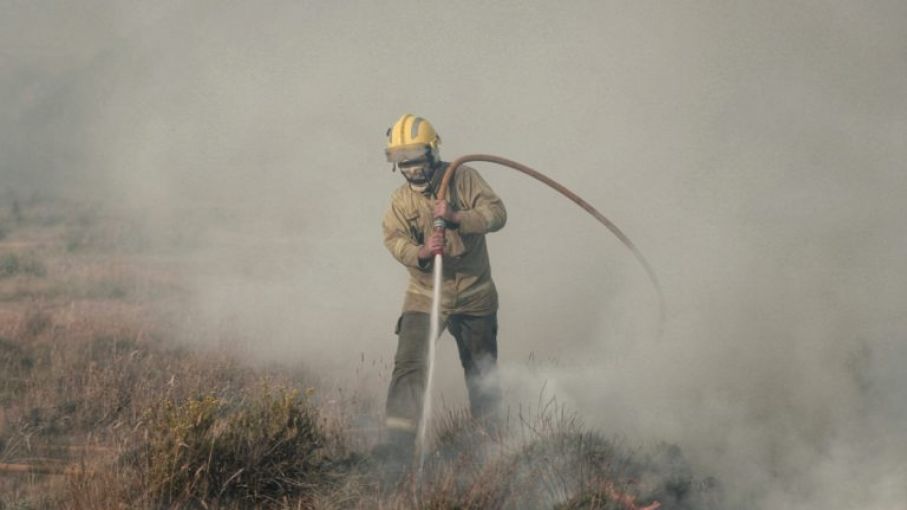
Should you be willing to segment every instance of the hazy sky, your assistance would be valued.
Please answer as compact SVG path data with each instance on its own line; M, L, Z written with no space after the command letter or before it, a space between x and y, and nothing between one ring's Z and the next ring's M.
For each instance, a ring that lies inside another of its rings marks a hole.
M902 223L907 187L903 163L907 158L907 3L900 2L243 2L0 2L0 193L40 190L104 202L145 224L161 244L182 238L178 251L194 269L185 276L197 299L192 318L200 330L234 334L254 343L263 357L322 367L331 374L351 373L362 359L388 361L396 344L392 331L402 300L406 274L381 244L380 219L392 189L403 181L383 160L384 131L404 111L429 118L443 137L442 156L489 152L532 165L576 191L622 227L648 257L665 286L669 315L664 339L655 339L657 303L645 275L619 243L574 205L511 170L477 165L508 206L509 224L488 239L501 299L501 357L511 402L534 398L543 382L592 426L640 441L678 441L700 470L726 478L740 506L749 501L761 508L896 508L907 499L907 377L902 367L907 360L907 232ZM440 347L440 392L455 405L465 394L450 340Z

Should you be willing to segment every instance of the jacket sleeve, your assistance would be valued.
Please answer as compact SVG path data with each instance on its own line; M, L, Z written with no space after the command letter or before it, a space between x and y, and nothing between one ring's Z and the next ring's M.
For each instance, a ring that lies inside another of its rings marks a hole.
M420 264L418 256L419 246L412 236L410 226L405 216L400 209L396 200L392 198L391 205L385 214L382 224L384 237L384 243L389 252L402 264L409 267L425 270L430 266L431 261L427 261L424 265Z
M460 223L458 231L462 234L483 234L499 230L505 225L507 217L503 203L477 171L469 167L462 167L457 170L457 191L461 200L465 206L460 212Z

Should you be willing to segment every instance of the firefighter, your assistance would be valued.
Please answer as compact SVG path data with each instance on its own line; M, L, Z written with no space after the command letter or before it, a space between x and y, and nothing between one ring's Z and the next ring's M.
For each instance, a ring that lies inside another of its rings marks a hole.
M448 191L449 201L435 199L447 163L441 161L438 149L440 138L430 123L421 117L405 113L387 132L386 158L399 169L406 181L392 193L390 206L383 219L384 244L396 260L407 268L409 277L401 314L396 323L398 342L386 406L386 444L402 457L411 459L422 409L427 373L427 342L432 295L432 274L433 254L439 249L443 254L443 280L441 292L441 331L447 328L455 339L464 371L472 416L486 423L493 423L497 418L501 392L497 372L497 320L498 296L491 274L485 234L502 229L507 219L503 203L475 169L461 165L455 172ZM443 218L447 224L446 234L432 231L434 218Z

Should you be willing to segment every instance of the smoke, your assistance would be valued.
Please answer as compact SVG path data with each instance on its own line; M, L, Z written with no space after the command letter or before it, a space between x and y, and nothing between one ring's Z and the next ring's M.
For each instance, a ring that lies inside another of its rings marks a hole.
M406 274L381 246L379 222L392 189L403 181L383 160L384 129L407 110L432 120L444 139L443 157L486 151L530 164L578 192L617 223L639 245L663 280L669 310L665 336L656 339L657 302L644 274L620 244L575 206L511 170L476 165L508 206L509 224L488 239L502 306L499 317L502 366L511 401L534 400L543 384L592 426L639 441L676 441L700 471L718 475L732 490L735 508L892 508L904 501L905 474L905 324L907 236L899 223L907 188L903 172L907 78L904 6L897 2L852 3L577 3L556 7L542 2L478 4L268 2L243 4L162 2L143 5L96 2L51 5L7 0L0 7L0 192L61 194L104 204L141 225L154 246L176 256L194 297L185 335L198 341L243 340L263 359L303 364L341 384L357 377L362 358L386 367L395 346L394 330ZM443 340L439 350L439 397L452 404L465 398L453 342ZM388 374L381 372L367 385L380 400Z

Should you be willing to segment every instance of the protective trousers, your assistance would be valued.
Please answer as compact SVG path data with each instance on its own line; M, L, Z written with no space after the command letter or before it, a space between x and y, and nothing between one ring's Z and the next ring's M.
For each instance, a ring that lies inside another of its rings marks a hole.
M427 338L429 334L430 320L428 314L419 312L404 312L397 323L398 344L386 407L386 424L390 433L415 432L420 421L427 374ZM496 420L501 397L500 383L496 369L497 353L497 324L496 313L485 316L452 315L447 318L446 325L456 341L461 362L464 369L472 417L483 420Z

